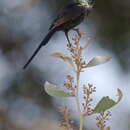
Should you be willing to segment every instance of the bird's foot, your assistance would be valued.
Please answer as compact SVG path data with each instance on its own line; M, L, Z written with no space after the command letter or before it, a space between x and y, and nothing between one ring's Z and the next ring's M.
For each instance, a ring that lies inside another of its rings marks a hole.
M85 34L81 32L80 32L79 28L74 28L73 30L77 33L79 37L83 37L81 36Z
M68 43L67 46L69 48L71 48L72 44L70 43Z

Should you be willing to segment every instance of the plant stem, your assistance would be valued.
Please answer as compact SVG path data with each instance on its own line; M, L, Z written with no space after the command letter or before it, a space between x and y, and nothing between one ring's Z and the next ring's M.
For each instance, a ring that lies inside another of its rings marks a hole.
M79 74L77 73L76 83L77 81L76 85L77 89L76 94L76 100L78 112L80 114L81 113L79 100Z
M84 118L84 117L81 113L80 118L80 129L78 130L83 130Z
M80 73L77 72L77 76L76 81L77 81L76 85L77 87L76 100L77 104L78 112L80 116L80 126L79 130L83 130L84 118L81 112L80 108L79 95L79 83Z

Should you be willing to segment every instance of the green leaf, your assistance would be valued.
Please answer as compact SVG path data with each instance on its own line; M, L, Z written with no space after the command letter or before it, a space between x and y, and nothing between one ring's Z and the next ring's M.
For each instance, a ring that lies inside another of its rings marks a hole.
M58 90L55 85L48 83L50 82L45 82L45 86L44 87L47 94L54 97L58 97L62 98L67 97L71 97L74 96L70 93L64 92L66 91Z
M75 66L73 61L71 57L67 56L63 55L65 54L59 53L54 53L49 56L51 56L62 59L67 65L69 68L75 70Z
M93 113L97 113L104 112L112 107L117 103L111 99L107 96L108 97L103 97L99 102L95 108L93 112Z
M112 57L110 56L103 57L101 56L97 56L95 57L90 61L88 63L86 67L91 67L95 66L106 63L107 62L110 60L111 60Z
M117 101L115 101L111 99L107 96L108 97L103 97L96 106L93 111L93 115L95 113L99 113L104 112L109 109L111 108L120 102L123 96L122 91L119 89L117 89L118 94L118 98Z
M123 95L122 91L118 88L117 90L118 92L117 96L118 96L117 104L119 102L120 102L123 97Z

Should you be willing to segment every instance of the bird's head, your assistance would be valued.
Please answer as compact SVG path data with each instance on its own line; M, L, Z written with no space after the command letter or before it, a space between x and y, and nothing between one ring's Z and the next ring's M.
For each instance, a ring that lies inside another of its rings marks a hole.
M96 0L79 0L81 5L87 8L88 9L92 9L94 5L95 1Z

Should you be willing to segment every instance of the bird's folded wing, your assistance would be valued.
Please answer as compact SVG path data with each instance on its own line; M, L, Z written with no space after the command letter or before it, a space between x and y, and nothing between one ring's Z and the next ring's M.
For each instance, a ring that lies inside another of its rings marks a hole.
M75 19L80 16L83 12L83 9L78 7L71 7L73 8L68 8L63 10L53 22L50 28L51 29L53 29L59 27L68 22Z

